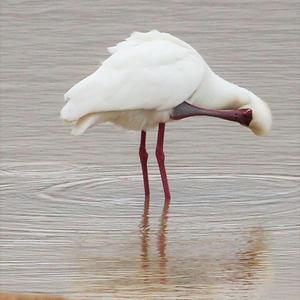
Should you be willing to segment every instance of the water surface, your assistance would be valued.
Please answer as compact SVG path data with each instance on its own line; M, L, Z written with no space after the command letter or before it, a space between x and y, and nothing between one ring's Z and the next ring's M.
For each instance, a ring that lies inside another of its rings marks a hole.
M57 294L76 299L297 299L299 292L299 89L299 1L183 1L123 1L45 2L25 1L4 1L1 5L1 135L1 290L13 292L40 292ZM270 103L274 116L274 126L269 138L258 138L242 127L220 120L204 118L194 118L167 125L166 138L167 165L173 198L169 207L164 207L163 195L154 154L156 131L149 132L151 203L144 202L138 155L139 133L128 131L106 124L93 129L80 138L70 136L68 130L59 120L59 111L63 103L63 93L73 84L93 71L102 59L107 57L106 47L113 45L135 30L146 31L154 28L170 32L190 43L200 52L215 71L227 79L252 90Z

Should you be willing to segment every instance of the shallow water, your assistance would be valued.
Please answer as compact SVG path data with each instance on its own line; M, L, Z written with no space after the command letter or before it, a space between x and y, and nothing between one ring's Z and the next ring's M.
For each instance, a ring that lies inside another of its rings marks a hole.
M299 34L299 5L298 1L221 1L163 1L85 1L80 4L69 1L56 2L20 1L4 1L1 5L1 213L1 290L16 292L41 292L58 294L77 299L297 299L299 292L299 132ZM160 179L154 157L156 131L149 134L151 201L144 203L142 182L137 152L140 133L126 131L108 124L91 130L80 138L71 137L59 119L58 113L63 103L63 93L75 82L92 72L97 64L107 56L105 48L124 38L133 30L149 30L154 28L171 32L187 41L200 51L212 68L222 76L252 90L269 102L274 114L274 126L269 138L257 138L246 129L224 121L204 118L190 119L167 125L166 138L167 165L173 198L170 207L164 207Z

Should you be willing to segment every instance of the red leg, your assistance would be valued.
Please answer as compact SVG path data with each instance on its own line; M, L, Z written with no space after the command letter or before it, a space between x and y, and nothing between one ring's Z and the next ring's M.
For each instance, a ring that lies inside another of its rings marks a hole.
M145 197L148 198L150 194L149 184L148 175L148 170L147 166L148 154L146 150L146 133L145 131L141 131L141 136L139 152L140 160L142 168L143 178L144 185Z
M171 197L169 188L167 176L164 161L165 161L165 157L163 149L164 139L164 137L165 123L159 123L158 136L157 140L156 153L157 160L159 167L162 182L165 196L165 203L169 203Z

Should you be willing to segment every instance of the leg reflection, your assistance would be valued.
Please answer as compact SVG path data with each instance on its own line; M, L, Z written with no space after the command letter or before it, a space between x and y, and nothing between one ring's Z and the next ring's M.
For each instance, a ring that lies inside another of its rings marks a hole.
M144 281L147 282L149 281L148 277L149 269L149 234L150 230L149 223L149 211L150 199L147 195L145 198L143 216L142 214L142 219L140 227L141 237L141 253L142 271L143 269L145 275L144 277Z
M167 263L166 246L167 242L168 224L168 219L169 205L170 201L166 201L163 210L161 218L159 234L158 235L158 245L159 261L160 281L162 283L167 283Z
M159 282L164 284L167 283L167 263L168 261L166 252L167 238L168 228L167 224L168 220L169 202L166 202L163 209L160 221L160 225L158 235L157 247L158 255L158 267L150 267L150 258L149 249L150 245L149 243L150 235L149 212L149 207L150 201L149 197L145 197L144 208L140 227L141 239L141 267L144 274L144 283L155 282L159 278Z

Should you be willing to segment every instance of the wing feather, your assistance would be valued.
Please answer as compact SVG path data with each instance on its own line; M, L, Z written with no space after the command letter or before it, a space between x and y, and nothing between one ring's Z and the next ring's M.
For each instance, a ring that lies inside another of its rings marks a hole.
M193 48L185 47L166 39L152 39L138 43L131 43L125 47L122 43L117 45L117 50L112 51L114 54L109 57L96 72L81 81L73 87L66 93L65 98L70 99L61 111L61 118L68 120L77 120L88 113L110 111L141 109L163 110L173 108L191 96L200 84L205 69L203 60L199 54L196 55Z

